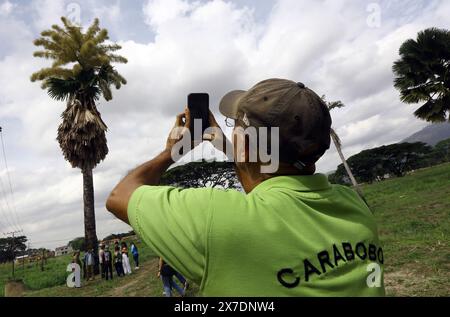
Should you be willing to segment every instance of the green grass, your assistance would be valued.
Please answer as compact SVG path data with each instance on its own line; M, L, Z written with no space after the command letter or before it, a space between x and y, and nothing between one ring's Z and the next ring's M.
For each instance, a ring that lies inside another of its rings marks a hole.
M41 271L40 263L31 265L25 264L24 268L20 265L16 265L16 278L23 280L28 290L26 296L131 296L162 296L162 290L161 281L156 277L157 263L155 256L147 246L136 240L136 244L140 251L140 262L143 268L130 276L107 282L100 279L87 283L83 282L83 289L70 289L66 287L66 277L71 273L66 272L67 265L71 262L71 255L47 259L47 264L45 264L45 270ZM4 297L4 285L11 276L11 263L0 265L0 297ZM120 294L114 291L120 288ZM133 283L138 279L140 283ZM132 266L134 261L130 259ZM196 288L192 287L195 293Z
M40 263L27 264L26 262L24 267L20 264L15 266L15 278L22 279L27 287L32 290L36 290L46 288L65 283L67 275L65 272L68 264L72 261L70 255L56 258L47 259L47 263L44 266L44 271L41 271ZM0 296L4 297L4 285L12 275L12 263L0 265Z
M385 264L385 281L388 296L450 296L450 163L434 167L417 171L408 176L363 186L364 191L369 204L375 213L384 250ZM82 289L69 289L65 286L66 274L65 269L71 257L64 257L48 260L45 271L41 272L39 267L26 268L24 273L19 265L16 276L23 278L29 291L25 296L134 296L155 297L162 296L162 283L156 276L157 262L149 248L138 243L142 265L141 270L135 272L130 276L106 282L98 279L83 285ZM0 296L3 296L4 284L11 272L11 265L0 265ZM188 295L195 296L199 289L194 284Z
M384 247L387 294L393 296L450 296L450 164L444 164L435 167L419 170L408 176L364 186L363 190L370 205L375 213L379 226L380 236Z
M82 288L78 289L68 289L65 285L48 288L37 291L33 291L27 292L25 296L32 297L163 297L162 281L157 276L157 272L158 258L151 258L144 261L140 269L125 277L117 278L115 275L113 280L107 281L102 280L97 277L95 281L85 282L83 280ZM194 297L198 292L198 287L192 284L186 296Z

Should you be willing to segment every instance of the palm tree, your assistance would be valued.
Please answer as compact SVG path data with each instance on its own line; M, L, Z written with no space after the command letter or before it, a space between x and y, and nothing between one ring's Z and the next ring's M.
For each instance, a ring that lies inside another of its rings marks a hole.
M402 101L409 104L413 104L425 102L420 108L415 111L415 115L419 118L431 122L439 122L450 121L450 30L430 28L418 33L417 40L410 39L403 43L400 49L400 59L394 63L393 70L396 76L394 82L396 87L400 92Z
M342 143L340 138L334 129L332 127L331 132L331 137L333 141L339 155L342 161L346 171L355 189L360 196L365 200L364 197L363 193L350 168L342 151ZM327 102L326 100L326 96L322 96L322 98L330 111L337 108L341 108L345 107L345 103L344 105L341 101Z
M93 175L92 171L108 154L106 135L107 129L96 106L96 102L103 96L109 102L112 98L111 86L120 89L127 81L113 68L112 63L126 63L127 59L113 53L121 49L119 45L107 43L108 33L106 29L100 29L97 18L84 34L82 28L71 24L66 18L62 17L63 27L54 24L50 30L46 30L41 33L41 37L34 41L35 45L44 49L33 53L35 57L50 59L54 62L51 67L42 69L31 76L31 81L42 81L42 89L47 90L49 96L53 99L67 102L66 110L61 114L62 122L58 128L57 139L66 160L75 168L80 168L83 176L84 219L85 229L85 240L89 248L96 248L98 243L96 232L94 200Z

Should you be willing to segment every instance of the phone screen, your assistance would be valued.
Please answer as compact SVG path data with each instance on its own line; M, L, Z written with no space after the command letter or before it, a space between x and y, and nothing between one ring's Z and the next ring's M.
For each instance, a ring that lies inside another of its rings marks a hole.
M188 107L190 111L191 117L191 125L190 129L192 138L194 138L194 125L195 119L202 119L202 137L204 132L209 126L209 95L206 93L193 93L188 96Z

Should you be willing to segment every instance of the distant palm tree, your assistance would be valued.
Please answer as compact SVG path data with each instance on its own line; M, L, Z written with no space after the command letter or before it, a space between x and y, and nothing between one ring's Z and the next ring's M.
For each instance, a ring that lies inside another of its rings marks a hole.
M394 63L393 70L396 76L394 83L396 88L401 92L401 100L406 103L413 104L425 102L420 108L415 111L415 115L419 118L431 122L439 122L450 121L450 31L444 29L430 28L418 33L417 40L410 39L403 43L400 49L400 59Z
M73 168L81 168L83 178L85 242L89 248L96 248L98 243L96 232L94 200L93 176L92 171L106 156L108 152L106 136L107 127L96 107L96 103L102 96L108 101L112 100L111 84L118 90L127 82L113 67L111 63L127 63L126 58L112 53L121 49L120 45L105 43L109 39L107 29L100 29L97 18L84 34L82 28L71 24L67 19L62 17L63 27L53 25L50 30L43 31L40 38L34 41L35 45L45 48L34 53L35 57L50 59L54 62L51 67L42 69L31 76L32 81L43 81L42 88L46 90L51 98L60 101L67 101L67 106L62 115L62 122L58 129L57 138L66 160L70 162Z
M349 166L342 151L342 143L338 135L334 129L332 127L331 132L331 137L333 141L339 155L342 161L346 171L355 189L362 198L364 199L364 195ZM327 106L330 111L337 108L341 108L345 107L345 103L344 105L341 101L327 102L326 100L326 96L322 96L322 98L325 102Z

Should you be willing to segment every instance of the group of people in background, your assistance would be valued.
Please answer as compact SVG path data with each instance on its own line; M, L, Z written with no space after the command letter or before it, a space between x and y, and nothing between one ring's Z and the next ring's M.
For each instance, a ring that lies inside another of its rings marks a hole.
M121 277L132 273L129 257L129 253L127 243L116 241L114 244L114 249L112 253L109 246L110 245L100 244L98 254L95 253L94 249L89 249L84 255L82 262L82 265L80 258L80 254L79 250L74 253L72 262L77 264L83 268L84 279L88 281L95 279L95 271L94 269L98 258L98 262L100 267L100 273L102 278L108 280L113 280L113 267L116 272L117 276ZM131 246L131 251L135 264L135 270L139 270L139 252L137 247L132 241Z
M115 241L113 261L116 272L119 277L122 276L128 275L132 273L129 257L128 247L126 243L122 242L119 247L119 242ZM131 252L133 256L135 264L135 270L139 270L139 254L136 246L132 241L131 246Z
M74 252L72 262L77 264L83 268L84 278L86 281L95 280L95 265L97 260L100 267L100 272L102 279L113 280L113 267L116 272L117 276L121 277L132 273L129 257L128 247L126 242L115 241L113 252L111 252L109 245L100 244L98 253L96 254L93 248L84 253L84 256L81 262L80 257L80 251ZM164 290L163 295L167 297L172 297L174 289L181 295L179 296L185 297L189 284L183 275L173 269L173 268L160 257L158 268L158 278L162 280ZM135 265L135 270L139 270L139 252L137 247L133 241L130 245L130 249ZM178 285L175 278L180 282L182 286Z

